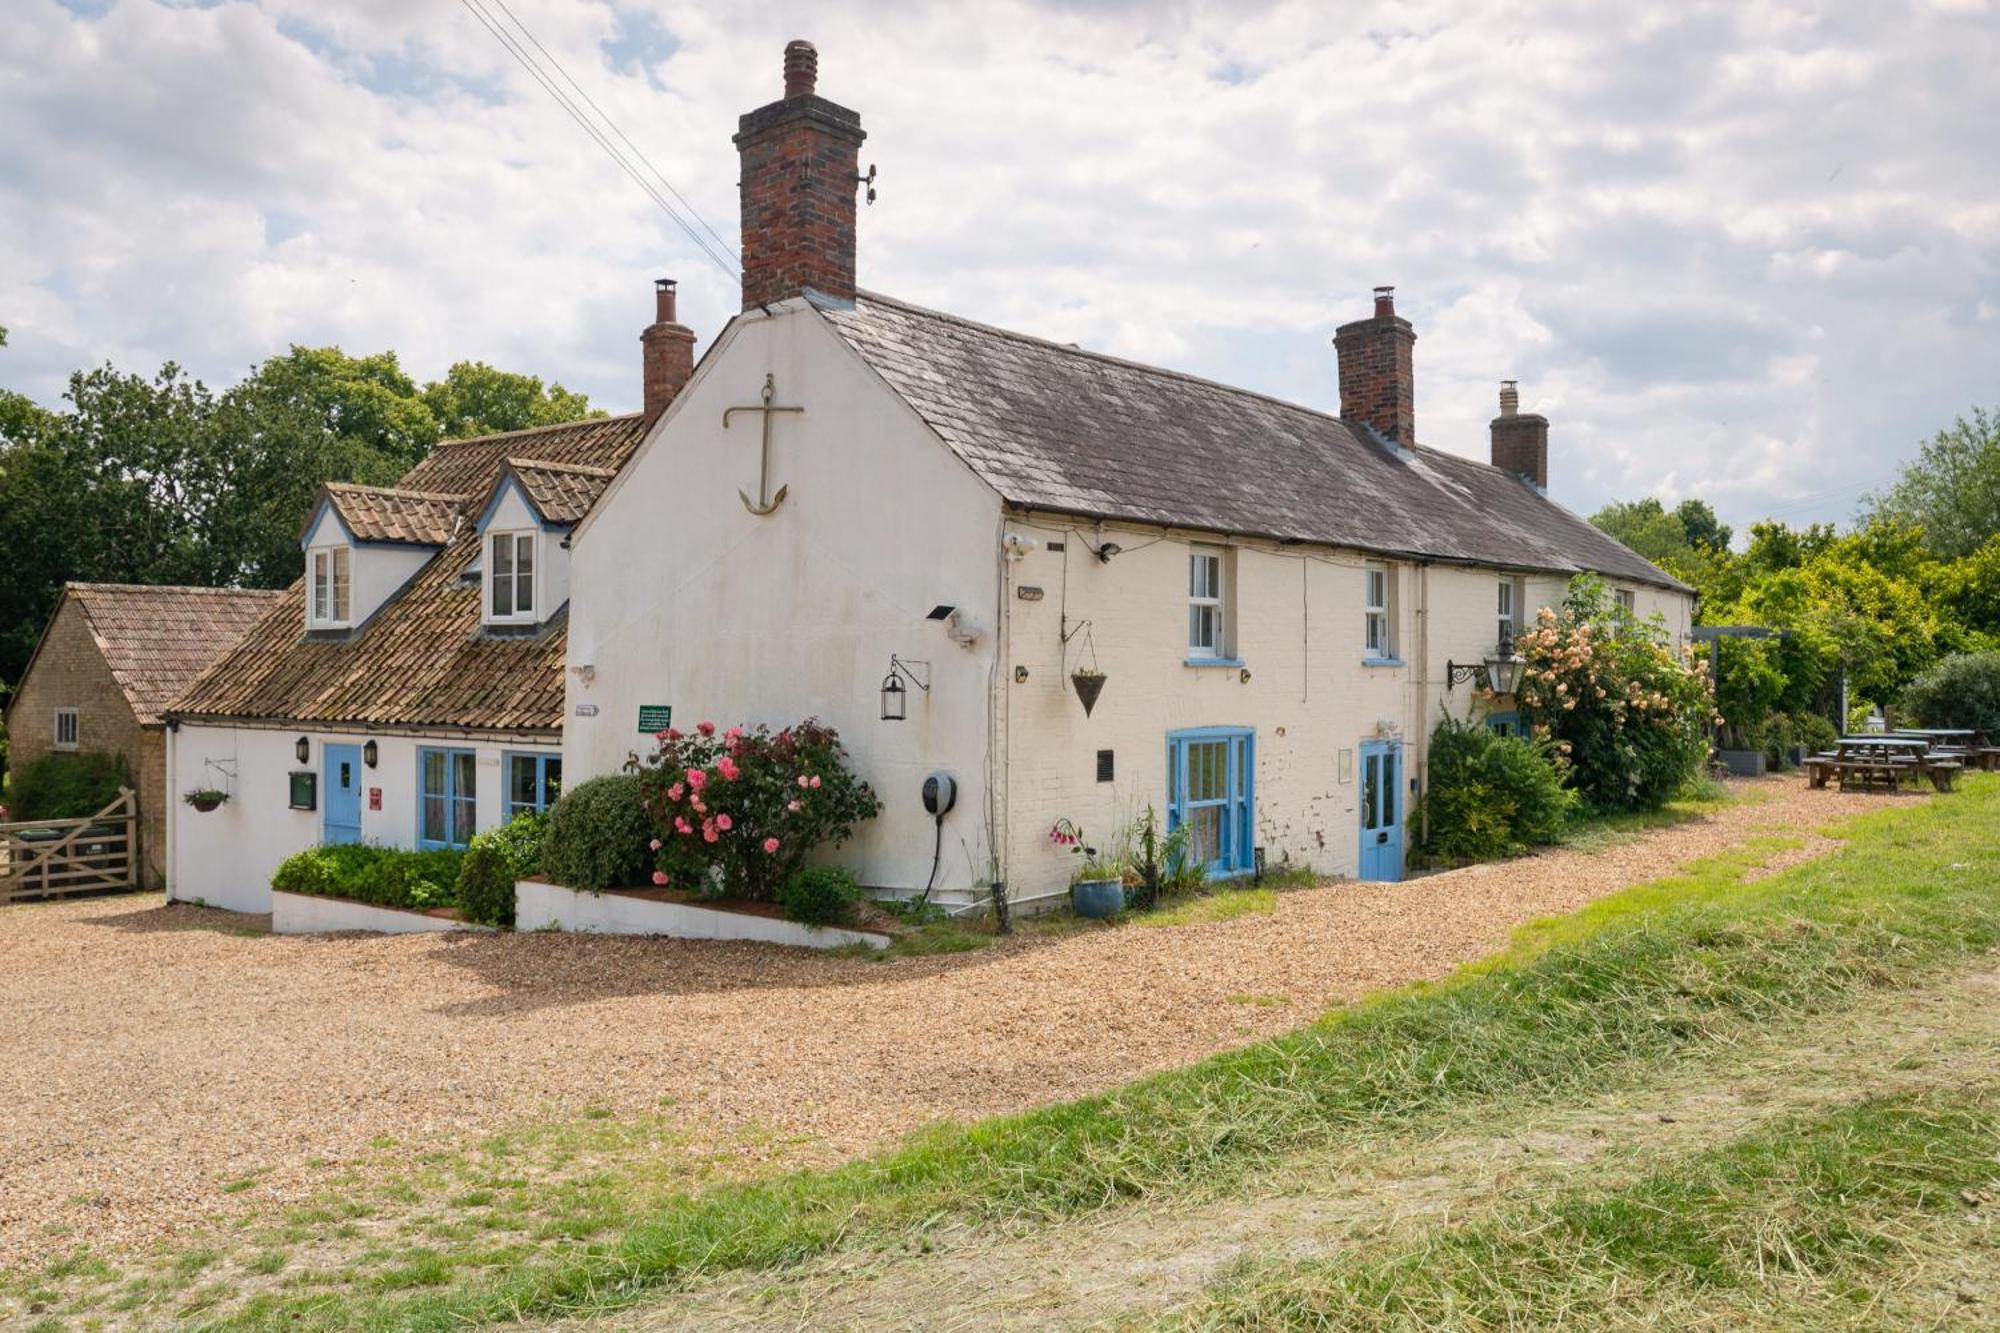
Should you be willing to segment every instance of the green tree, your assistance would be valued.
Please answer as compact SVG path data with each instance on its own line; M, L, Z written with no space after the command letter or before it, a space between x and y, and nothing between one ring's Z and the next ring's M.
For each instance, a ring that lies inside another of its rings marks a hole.
M1668 573L1696 588L1704 604L1733 599L1738 588L1732 555L1727 551L1732 529L1720 523L1711 507L1699 499L1688 499L1670 511L1656 498L1648 497L1636 501L1612 503L1591 516L1592 523Z
M1921 529L1932 552L1951 559L1972 553L2000 528L2000 415L1975 407L1923 445L1917 457L1906 465L1891 489L1864 502L1864 512L1871 517L1895 519Z
M499 370L483 362L458 362L451 366L443 379L426 384L421 397L437 422L444 438L461 438L552 425L606 414L592 410L585 395L567 390L559 383L544 384L538 377Z

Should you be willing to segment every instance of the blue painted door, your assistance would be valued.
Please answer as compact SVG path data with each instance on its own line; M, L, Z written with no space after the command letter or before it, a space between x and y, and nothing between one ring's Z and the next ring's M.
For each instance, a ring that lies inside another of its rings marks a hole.
M324 776L323 821L323 841L328 844L355 843L361 841L361 751L357 745L324 745L323 750Z
M1403 783L1400 742L1391 741L1365 742L1360 748L1362 780L1359 879L1390 882L1401 879L1403 871L1402 797Z
M1186 855L1214 876L1242 874L1254 869L1254 737L1248 728L1203 728L1169 734L1168 797L1169 830L1187 827Z

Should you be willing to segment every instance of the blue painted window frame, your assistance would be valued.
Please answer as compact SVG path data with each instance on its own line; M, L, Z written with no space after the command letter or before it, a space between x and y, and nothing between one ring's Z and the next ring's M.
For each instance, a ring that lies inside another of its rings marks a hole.
M562 761L561 753L513 751L503 753L503 787L502 792L503 814L510 821L518 814L529 811L545 811L553 802L549 789L549 764L560 766ZM532 803L524 804L514 799L514 766L517 760L531 761L535 766L535 797ZM556 781L559 795L561 779L559 775Z
M1502 736L1525 737L1527 733L1521 715L1518 711L1488 713L1483 720L1488 729Z
M1225 742L1228 767L1223 798L1200 801L1196 804L1221 809L1218 857L1207 864L1207 872L1211 879L1244 874L1254 871L1255 790L1255 730L1248 727L1204 727L1172 731L1167 734L1167 806L1169 831L1178 828L1188 818L1188 806L1183 794L1188 791L1188 758L1190 745L1218 741Z
M416 840L419 847L425 849L464 848L477 830L476 802L477 772L476 750L420 746L417 751L416 814ZM447 837L442 840L426 836L425 818L427 802L435 796L444 801ZM442 757L443 787L435 794L426 787L428 760L433 755ZM460 758L471 759L472 791L459 791Z

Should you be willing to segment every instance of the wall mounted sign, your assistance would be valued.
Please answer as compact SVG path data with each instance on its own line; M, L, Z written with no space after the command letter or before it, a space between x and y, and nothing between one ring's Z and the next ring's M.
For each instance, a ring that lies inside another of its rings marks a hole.
M598 706L593 703L578 703L574 709L574 715L580 717L594 717L598 715Z
M668 705L641 705L639 709L637 729L642 734L654 734L667 729L672 725L672 707Z
M382 789L378 787L370 787L368 791L368 807L370 811L380 812L382 808Z
M775 391L774 374L768 374L761 393L761 405L730 407L723 413L723 426L727 430L732 415L739 412L752 412L761 414L762 429L760 455L760 473L758 497L754 502L748 494L739 489L739 495L747 510L755 515L764 516L774 512L786 497L788 487L781 484L774 496L769 490L769 470L772 415L778 413L804 414L803 406L773 406Z

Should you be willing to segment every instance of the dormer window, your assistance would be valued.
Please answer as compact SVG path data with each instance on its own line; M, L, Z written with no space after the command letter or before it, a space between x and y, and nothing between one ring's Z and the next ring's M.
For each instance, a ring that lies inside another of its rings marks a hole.
M486 540L487 620L492 623L532 623L536 617L535 575L537 534L533 532L490 532Z
M351 550L345 546L315 548L309 552L310 585L309 619L312 627L345 627L350 623L351 607Z

